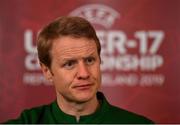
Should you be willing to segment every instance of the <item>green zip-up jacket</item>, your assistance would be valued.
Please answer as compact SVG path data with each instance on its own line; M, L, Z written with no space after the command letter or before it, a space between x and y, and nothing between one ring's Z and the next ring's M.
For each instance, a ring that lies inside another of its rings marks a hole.
M58 106L57 104L57 100L52 103L51 104L38 107L23 111L20 117L19 118L14 120L10 120L7 122L5 123L16 124L39 124L37 123L44 124L42 123L47 124L67 124L87 124L85 123L92 124L111 124L115 123L119 124L123 123L124 125L125 123L130 124L134 123L138 124L142 123L143 124L150 124L154 123L150 120L144 117L117 107L110 105L104 96L101 92L98 92L97 95L98 100L101 102L100 108L98 108L96 112L92 114L80 117L79 121L76 121L76 120L75 116L70 115L63 112L61 110Z

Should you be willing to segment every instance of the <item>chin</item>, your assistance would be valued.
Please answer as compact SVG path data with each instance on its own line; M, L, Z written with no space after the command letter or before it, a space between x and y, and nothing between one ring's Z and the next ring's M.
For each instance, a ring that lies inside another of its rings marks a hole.
M94 98L94 94L92 93L84 93L76 95L76 99L77 101L78 102L82 103L87 102Z

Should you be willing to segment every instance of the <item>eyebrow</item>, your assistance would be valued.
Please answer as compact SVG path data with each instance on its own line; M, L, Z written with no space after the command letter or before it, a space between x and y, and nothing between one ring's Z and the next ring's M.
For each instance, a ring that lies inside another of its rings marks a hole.
M63 59L58 59L61 60L63 62L70 60L76 60L78 58L74 57L63 57ZM89 57L90 56L91 56L95 55L95 51L92 52L86 56L81 58L85 59Z

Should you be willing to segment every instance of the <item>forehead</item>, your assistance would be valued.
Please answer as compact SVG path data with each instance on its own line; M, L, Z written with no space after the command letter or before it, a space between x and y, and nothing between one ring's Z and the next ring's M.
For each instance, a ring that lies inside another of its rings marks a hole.
M68 36L64 36L64 37L59 38L53 41L52 50L51 49L52 57L55 56L58 58L67 57L69 56L70 57L85 56L93 53L97 53L97 47L95 41L90 39L84 38L76 38Z

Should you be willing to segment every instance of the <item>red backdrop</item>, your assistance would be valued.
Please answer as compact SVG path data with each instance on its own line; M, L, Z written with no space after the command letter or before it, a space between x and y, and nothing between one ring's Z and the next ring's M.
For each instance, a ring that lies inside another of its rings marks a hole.
M162 0L111 0L104 1L102 0L45 0L33 0L29 1L21 0L6 0L0 2L0 123L8 119L15 118L19 115L21 111L27 108L49 103L56 98L53 87L46 81L42 75L37 61L36 48L36 43L35 39L39 29L50 21L60 16L66 15L81 16L89 20L94 26L101 41L102 47L102 56L103 62L102 66L103 76L102 90L112 104L129 110L145 116L151 119L157 123L180 123L180 86L179 82L180 66L179 67L180 58L179 54L180 46L179 44L180 40L179 34L180 30L180 4L179 0L168 1Z

